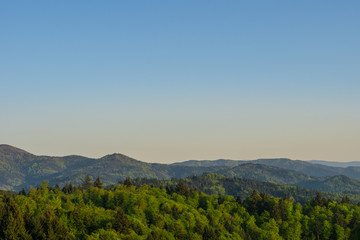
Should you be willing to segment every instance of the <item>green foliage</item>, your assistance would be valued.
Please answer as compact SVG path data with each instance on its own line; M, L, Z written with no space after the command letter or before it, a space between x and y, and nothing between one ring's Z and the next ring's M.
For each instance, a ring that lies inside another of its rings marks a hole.
M86 190L89 190L93 185L93 183L89 174L86 174L86 175L82 184L82 188Z
M102 181L101 181L99 176L98 176L95 181L94 183L94 187L100 188L104 188L103 187Z
M275 198L267 194L254 191L243 201L236 200L234 197L221 195L208 195L193 189L186 184L186 178L174 185L171 191L145 184L141 186L117 185L110 189L105 189L93 186L89 189L73 187L72 191L48 187L46 181L37 189L31 189L29 193L23 193L16 195L5 194L0 196L0 239L135 239L212 239L295 239L358 239L360 226L360 206L351 204L347 201L332 201L319 193L302 206L291 197ZM208 176L215 180L214 176Z
M117 232L121 233L128 234L130 229L130 223L124 211L121 207L118 207L114 215L112 226Z
M235 177L231 177L213 173L208 173L200 176L191 176L181 180L174 178L170 180L148 179L132 179L133 184L140 186L145 183L159 187L165 186L168 193L179 191L180 182L182 181L192 189L196 189L211 195L231 195L238 198L239 200L244 199L251 195L254 189L272 196L283 198L288 197L293 198L296 202L304 203L310 199L314 198L319 191L293 186L259 181L251 179L247 179ZM345 197L344 194L322 192L322 195L326 197L338 200L356 202L360 201L360 194L349 194Z

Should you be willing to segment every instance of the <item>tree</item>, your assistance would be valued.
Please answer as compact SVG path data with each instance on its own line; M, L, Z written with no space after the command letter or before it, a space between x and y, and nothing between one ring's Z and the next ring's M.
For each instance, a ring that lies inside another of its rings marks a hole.
M124 185L127 187L128 187L132 186L132 182L131 182L130 178L126 178L123 184Z
M23 216L20 211L17 204L15 202L10 194L5 194L4 198L3 199L3 204L0 215L1 216L0 223L0 239L10 239L8 240L17 239L31 239L30 235L26 232Z
M91 182L91 178L89 174L87 174L84 179L82 186L82 188L86 190L90 189L93 185L92 180Z
M54 188L54 192L57 193L60 191L60 187L58 183L57 182Z
M346 195L342 198L341 203L345 203L349 204L350 202L350 200L348 196Z
M316 196L313 201L314 202L314 206L324 206L325 204L326 199L323 198L320 192L318 192L317 191Z
M258 214L260 209L259 210L259 205L262 200L261 196L260 196L256 190L253 190L252 195L245 200L245 204L246 208L249 212L251 214Z
M21 188L23 189L19 192L19 195L24 195L25 197L27 193L26 192L25 188Z
M214 229L208 226L207 225L204 229L203 235L202 236L204 240L213 240L218 239L218 236L214 230Z
M98 176L95 181L94 183L94 187L101 188L99 189L103 188L103 185L101 181L99 176Z
M113 223L112 225L114 229L120 233L122 233L126 234L129 232L130 224L130 223L124 211L121 207L116 208L116 212L113 219Z
M46 208L43 213L40 217L41 226L43 227L43 231L46 235L46 239L67 239L68 233L68 231L64 225L59 220L59 219L51 208Z
M177 185L175 189L175 192L178 194L184 195L184 196L188 197L190 196L190 192L189 188L185 183L183 179L181 179Z

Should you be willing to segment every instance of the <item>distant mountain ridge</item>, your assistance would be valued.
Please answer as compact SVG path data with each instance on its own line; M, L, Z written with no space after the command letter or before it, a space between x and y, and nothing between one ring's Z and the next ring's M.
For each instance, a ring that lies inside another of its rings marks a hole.
M89 174L94 177L100 176L105 184L112 184L129 177L133 178L138 177L164 178L179 177L184 177L195 174L201 174L205 171L215 172L215 167L204 168L200 168L184 166L171 166L166 164L148 163L139 161L122 154L110 154L98 159L84 157L74 155L62 157L38 156L29 153L20 149L7 145L0 145L0 189L9 190L18 190L23 187L36 186L40 184L42 180L49 180L50 185L56 183L63 184L69 182L76 184L81 184L86 174Z
M336 167L340 167L344 168L349 167L360 167L360 161L341 162L335 162L319 160L311 160L307 162L318 164L329 166Z
M230 195L244 199L252 194L254 190L260 193L265 193L275 197L293 197L297 202L304 203L310 199L315 197L319 190L314 190L297 186L293 186L286 184L281 184L270 182L266 182L252 179L237 177L232 177L216 173L206 173L199 176L195 175L182 179L189 187L198 189L210 195ZM166 180L137 178L132 180L132 183L139 187L144 184L166 187L171 186L175 187L179 183L179 179ZM325 197L338 200L342 200L343 194L332 193L320 190L321 194ZM358 202L360 199L360 195L347 192L347 196L351 198L353 202Z
M194 166L200 167L203 166L209 167L212 166L232 166L232 167L250 163L260 164L270 166L278 167L304 173L311 176L320 177L343 175L360 179L360 167L356 166L341 167L337 167L325 165L318 163L313 163L309 161L293 160L286 158L277 158L273 159L268 159L246 160L227 160L223 159L215 160L192 160L181 162L177 162L173 165ZM322 160L318 162L323 162Z
M149 163L140 161L119 153L107 155L97 159L74 155L62 157L38 156L17 148L7 145L0 145L0 189L7 190L19 190L24 187L37 186L44 180L48 180L51 186L56 183L63 184L71 182L76 185L81 184L86 174L90 174L93 178L100 176L105 185L116 183L128 177L133 178L150 178L163 179L180 178L207 173L217 173L223 175L280 184L289 184L295 186L315 189L330 192L342 192L347 191L360 192L360 167L348 167L344 168L328 166L304 161L283 158L277 159L261 159L250 161L238 161L222 159L211 161L199 161L195 160L171 164Z
M217 171L217 173L228 176L233 177L239 177L244 178L255 179L261 181L277 183L281 184L285 184L296 185L296 184L308 181L315 181L320 178L315 177L299 172L278 167L255 163L245 163L235 167L227 168L222 169Z

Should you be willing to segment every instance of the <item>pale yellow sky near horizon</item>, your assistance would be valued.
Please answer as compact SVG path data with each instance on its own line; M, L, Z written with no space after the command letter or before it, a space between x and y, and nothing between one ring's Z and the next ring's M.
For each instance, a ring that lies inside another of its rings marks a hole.
M230 105L213 103L210 107L195 102L190 109L170 104L160 105L159 109L154 109L142 107L138 109L122 109L129 114L122 115L117 111L111 111L109 106L103 108L97 107L97 115L91 115L89 106L75 111L64 110L47 114L42 108L37 109L35 104L31 110L21 107L22 111L13 111L10 118L4 118L0 119L1 124L8 127L1 130L0 142L18 147L37 155L46 155L59 156L76 154L88 157L100 157L113 153L121 153L142 161L151 162L168 163L187 160L232 159L242 160L264 158L287 158L303 160L350 161L360 161L359 153L360 131L360 114L356 111L354 106L331 108L319 103L304 102L298 103L294 100L291 104L292 108L288 108L289 102L285 102L272 100L271 104L251 102L251 108L240 102L236 105L237 109Z
M36 155L60 156L71 155L79 155L97 158L114 153L120 153L136 159L147 162L168 163L190 160L209 160L222 159L245 160L252 160L260 158L289 158L295 160L320 160L344 162L355 161L359 161L360 159L354 158L354 152L357 152L357 145L350 141L349 136L341 136L337 135L336 141L328 142L323 142L315 137L309 140L301 141L298 139L279 139L275 142L271 137L260 139L255 138L244 140L239 144L235 144L230 141L222 140L223 141L210 140L203 142L193 138L188 140L186 144L175 144L174 141L163 141L161 145L149 139L148 144L142 144L147 141L144 141L140 144L131 144L135 139L126 143L119 143L104 144L94 141L86 144L74 141L70 142L66 145L58 143L54 140L47 143L39 141L31 143L17 144L11 144ZM213 147L221 143L226 147ZM347 140L348 144L342 144Z

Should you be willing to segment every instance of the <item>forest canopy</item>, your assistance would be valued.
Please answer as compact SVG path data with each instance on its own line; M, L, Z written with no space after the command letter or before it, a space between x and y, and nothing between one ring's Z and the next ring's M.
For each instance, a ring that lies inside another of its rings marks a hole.
M219 194L215 195L208 195L188 186L184 181L180 181L174 188L166 188L144 185L138 187L133 185L130 179L111 188L104 189L99 178L94 182L86 178L81 186L65 185L62 189L58 185L50 188L45 180L37 189L23 190L18 194L0 193L0 239L7 239L185 239L360 239L360 206L349 203L349 199L345 197L340 201L336 201L325 198L319 193L312 199L302 205L294 202L292 197L275 198L265 193L252 192L250 196L244 199Z

